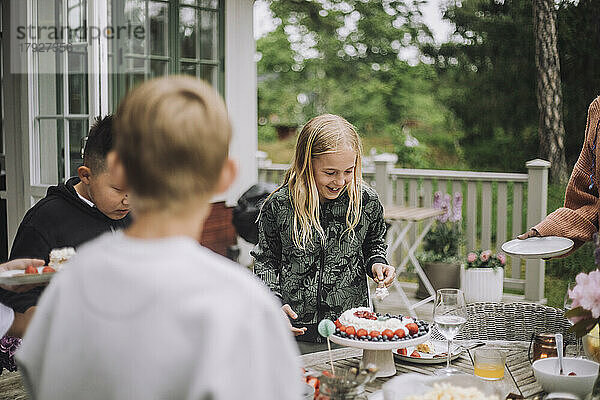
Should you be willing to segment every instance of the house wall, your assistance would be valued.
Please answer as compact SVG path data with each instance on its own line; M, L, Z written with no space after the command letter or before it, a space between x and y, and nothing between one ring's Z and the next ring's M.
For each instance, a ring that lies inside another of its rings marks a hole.
M200 242L204 246L212 250L221 255L226 256L227 248L236 242L236 232L231 222L232 218L232 208L226 206L225 202L217 202L212 204L211 211L205 223Z
M238 177L225 195L213 198L212 210L205 223L201 244L224 256L228 246L235 244L237 235L231 221L232 217L232 209L240 195L258 180L257 172L256 153L258 147L257 140L257 92L255 54L255 43L253 33L253 0L228 0L225 4L225 91L224 95L233 129L233 133L230 149L230 157L234 159L238 166Z
M239 169L238 177L227 192L213 199L213 210L205 224L213 237L217 237L224 243L210 244L211 236L207 236L206 243L216 248L225 249L236 241L231 220L231 210L224 211L223 208L234 206L241 193L257 181L257 168L255 155L257 148L257 121L256 68L254 60L255 48L253 33L253 0L225 0L225 61L225 90L224 95L233 129L233 135L230 147L230 157L237 162ZM6 196L7 202L9 249L19 224L25 212L31 207L32 198L41 198L45 193L45 187L32 193L29 174L32 150L29 141L30 119L28 115L29 106L28 101L29 79L27 75L15 75L6 73L3 85L4 97L10 105L5 112L7 186ZM3 22L7 22L10 14L8 6L12 2L2 2L3 10ZM4 71L10 71L9 57L4 58ZM4 41L5 56L9 54L8 41ZM222 226L225 222L231 225L226 229Z

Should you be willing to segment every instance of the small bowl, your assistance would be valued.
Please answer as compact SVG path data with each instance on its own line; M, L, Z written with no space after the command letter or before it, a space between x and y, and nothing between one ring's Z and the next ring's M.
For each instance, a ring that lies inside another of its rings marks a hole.
M558 358L553 357L536 360L532 365L535 377L538 382L546 392L563 392L573 394L583 398L592 391L594 383L597 377L598 373L599 364L590 360L567 357L563 359L563 367L564 375L559 375L558 366ZM576 373L576 376L568 376L572 372Z

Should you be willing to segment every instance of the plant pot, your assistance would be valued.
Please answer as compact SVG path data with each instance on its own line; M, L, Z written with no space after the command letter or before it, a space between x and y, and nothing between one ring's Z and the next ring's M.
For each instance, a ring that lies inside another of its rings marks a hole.
M464 266L461 270L461 280L466 302L470 303L477 302L499 302L502 300L503 290L504 268L473 268L465 269Z
M460 286L460 264L437 262L431 263L422 263L421 266L433 287L436 291L443 288L454 288L458 289ZM424 299L430 296L425 286L419 276L418 288L415 296L419 299Z

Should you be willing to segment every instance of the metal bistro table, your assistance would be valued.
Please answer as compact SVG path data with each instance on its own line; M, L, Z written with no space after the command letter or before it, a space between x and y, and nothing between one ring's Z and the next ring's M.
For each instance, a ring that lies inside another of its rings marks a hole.
M498 385L503 392L521 395L526 399L541 397L545 394L535 378L528 357L529 342L513 341L486 341L486 347L495 348L507 353L504 378L498 381L488 381L490 385ZM334 366L342 368L357 367L360 362L362 350L353 348L343 348L332 351ZM445 363L430 365L412 363L401 361L395 358L397 375L405 373L416 373L428 375L433 375L435 370L445 367ZM300 356L306 370L321 371L329 369L329 356L327 351ZM472 376L474 372L472 354L472 349L464 352L451 364L468 374ZM366 390L369 395L381 389L383 384L394 377L378 378L366 386ZM455 341L456 344L462 341Z
M392 206L386 206L384 209L384 218L390 225L387 235L388 253L388 260L400 245L406 250L406 255L400 264L396 268L397 272L404 271L406 265L410 261L427 289L429 296L425 299L413 304L412 304L400 285L399 281L395 280L394 285L398 291L404 303L412 317L417 317L415 308L427 303L435 300L435 291L415 255L416 250L423 240L425 236L429 231L436 217L446 212L440 209L416 207ZM416 227L421 221L424 225L420 233L411 245L408 236L412 227Z

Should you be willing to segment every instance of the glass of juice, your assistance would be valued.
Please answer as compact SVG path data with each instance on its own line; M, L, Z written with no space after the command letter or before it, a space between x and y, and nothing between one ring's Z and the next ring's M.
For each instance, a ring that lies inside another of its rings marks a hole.
M498 380L504 377L505 360L506 358L504 354L498 350L492 349L481 348L474 350L474 374L482 379L491 380Z

